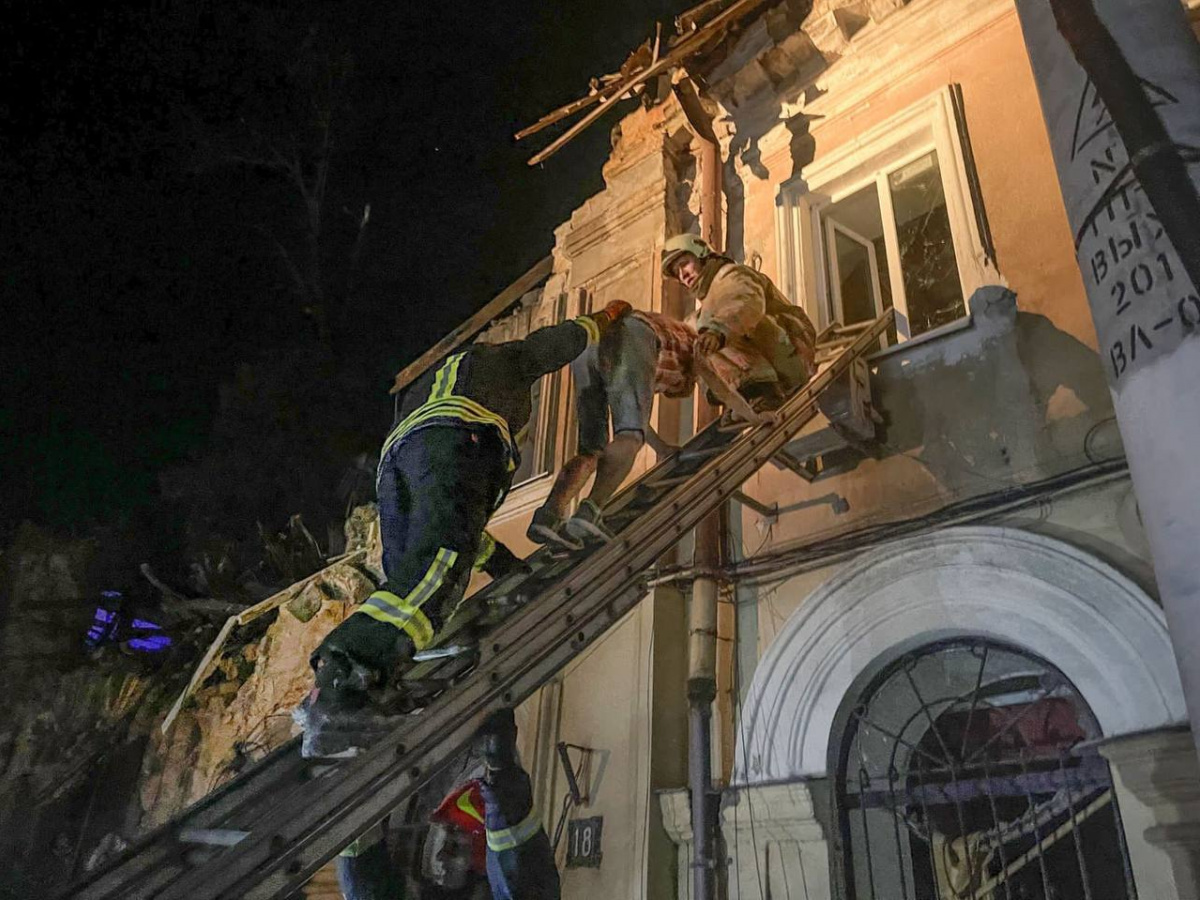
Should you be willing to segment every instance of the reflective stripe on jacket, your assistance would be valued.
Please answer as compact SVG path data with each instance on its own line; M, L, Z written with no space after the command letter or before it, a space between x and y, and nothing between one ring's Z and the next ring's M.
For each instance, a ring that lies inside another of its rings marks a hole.
M509 473L517 469L520 459L519 445L532 414L531 387L540 377L561 368L599 338L602 328L592 316L581 316L573 320L539 329L522 340L493 345L477 344L446 359L439 367L423 374L403 393L397 419L383 444L380 455L381 465L389 451L420 429L437 425L448 425L498 433L505 449Z
M535 811L531 811L528 816L517 825L501 829L487 829L486 833L488 848L496 853L515 849L525 843L537 834L541 828L541 822Z

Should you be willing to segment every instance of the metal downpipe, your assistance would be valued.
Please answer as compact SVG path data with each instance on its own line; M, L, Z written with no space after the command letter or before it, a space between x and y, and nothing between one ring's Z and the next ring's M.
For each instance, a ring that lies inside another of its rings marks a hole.
M712 900L715 896L715 798L713 794L711 734L712 705L716 697L717 585L714 575L721 565L722 518L717 510L700 522L695 531L694 567L699 574L693 584L689 616L689 672L688 681L689 723L689 779L693 844L693 900ZM674 84L674 90L698 149L701 236L716 252L722 249L722 154L714 133L711 116L704 110L697 87L688 78ZM717 418L717 411L700 392L696 408L696 431L701 430Z

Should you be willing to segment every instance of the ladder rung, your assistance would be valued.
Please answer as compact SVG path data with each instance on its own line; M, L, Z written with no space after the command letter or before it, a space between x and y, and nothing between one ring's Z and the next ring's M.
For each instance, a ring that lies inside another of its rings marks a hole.
M183 843L230 847L237 845L248 836L251 832L231 829L185 828L180 830L178 837L179 841Z
M692 450L681 450L676 459L682 463L708 459L723 452L728 448L728 443L723 445L703 447Z
M672 476L659 479L645 484L645 487L657 491L676 486L692 480L695 472L687 474Z

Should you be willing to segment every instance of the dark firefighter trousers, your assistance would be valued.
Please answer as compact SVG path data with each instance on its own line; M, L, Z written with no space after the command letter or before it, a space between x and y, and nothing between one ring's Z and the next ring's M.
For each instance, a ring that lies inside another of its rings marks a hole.
M325 639L361 662L385 672L404 657L427 646L462 599L483 540L484 528L508 482L507 459L501 439L490 430L438 425L418 430L390 449L381 462L377 487L385 584Z

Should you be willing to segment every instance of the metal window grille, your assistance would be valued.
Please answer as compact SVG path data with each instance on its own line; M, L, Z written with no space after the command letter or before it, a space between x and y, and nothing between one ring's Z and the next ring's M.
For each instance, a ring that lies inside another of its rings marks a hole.
M1023 651L981 639L943 641L908 653L877 675L851 713L841 746L834 787L840 833L842 887L847 900L1137 900L1107 762L1094 751L1100 728L1082 696L1055 667Z

